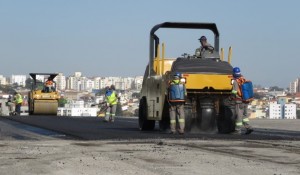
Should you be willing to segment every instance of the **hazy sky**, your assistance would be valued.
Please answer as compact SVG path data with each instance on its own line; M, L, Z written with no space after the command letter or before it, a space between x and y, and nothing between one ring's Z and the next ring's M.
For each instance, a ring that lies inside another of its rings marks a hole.
M300 0L241 0L237 1L215 0L154 0L148 1L144 0L0 0L0 75L9 76L13 74L28 74L34 72L44 73L57 72L62 72L67 76L71 75L76 71L81 71L84 76L134 76L143 75L149 59L149 34L152 27L157 24L164 22L212 22L217 24L220 34L220 46L224 48L226 54L230 45L233 49L232 65L240 67L243 74L257 85L288 87L290 82L299 77L300 64ZM211 31L201 30L162 29L157 32L161 42L166 43L166 57L177 57L184 53L194 54L194 50L199 46L198 38L202 35L207 35L209 41L213 43Z

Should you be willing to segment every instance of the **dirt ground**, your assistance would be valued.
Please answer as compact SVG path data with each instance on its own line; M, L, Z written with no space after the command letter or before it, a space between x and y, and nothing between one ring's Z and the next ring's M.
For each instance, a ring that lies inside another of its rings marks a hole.
M55 140L33 141L27 141L5 140L0 142L0 174L47 174L51 175L64 174L109 174L113 175L126 174L160 175L185 174L195 174L212 175L219 174L242 175L272 174L270 175L289 174L300 174L300 142L283 141L278 146L278 141L233 141L211 140L175 140L129 141L82 141L53 139Z

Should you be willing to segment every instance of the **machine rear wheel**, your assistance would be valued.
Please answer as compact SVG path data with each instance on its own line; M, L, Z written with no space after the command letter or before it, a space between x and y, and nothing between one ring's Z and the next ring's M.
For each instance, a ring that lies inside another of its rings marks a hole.
M147 102L145 98L144 97L140 100L139 109L139 126L140 130L144 131L147 130L153 130L155 126L155 120L149 120L147 119L148 111Z
M165 131L169 129L170 129L170 121L169 108L169 104L166 97L165 96L165 100L164 105L162 118L159 122L159 128L161 131Z
M193 114L193 109L192 102L188 100L187 99L185 106L185 130L186 132L190 132L195 125L196 113L194 112Z
M218 118L218 122L217 124L218 128L218 132L221 133L225 134L233 132L235 129L235 123L236 115L235 108L234 106L230 106L222 105L220 108L220 114Z
M200 130L207 131L211 131L215 130L216 126L216 117L213 100L208 98L204 98L206 99L201 99L198 101L197 110L198 108L197 117L197 125Z

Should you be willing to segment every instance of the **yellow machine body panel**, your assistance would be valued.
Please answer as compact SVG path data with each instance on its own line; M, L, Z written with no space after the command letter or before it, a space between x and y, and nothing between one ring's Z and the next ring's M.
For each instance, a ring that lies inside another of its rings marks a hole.
M206 74L183 74L183 78L184 76L186 79L186 89L197 89L212 88L215 90L225 90L225 91L233 89L232 88L231 79L231 75L224 75Z
M166 73L166 72L171 70L172 65L175 60L174 58L166 58L162 59L158 58L155 58L154 61L154 70L158 75L162 75Z
M54 79L58 74L56 73L30 73L30 75L33 80L33 82L31 90L28 94L28 99L29 113L30 115L35 114L53 115L57 115L58 103L60 97L59 93L56 88L56 82L55 84ZM45 76L43 77L48 79L44 82L36 80L38 75ZM50 86L49 86L44 83L48 81L52 81L52 85Z
M30 105L30 111L33 111L32 114L41 114L52 115L56 115L57 113L58 104L58 100L60 97L59 93L57 91L46 93L41 90L30 91L30 97L32 105Z
M59 93L57 91L46 93L42 92L42 90L35 90L37 91L32 91L32 98L38 100L58 100L60 97Z

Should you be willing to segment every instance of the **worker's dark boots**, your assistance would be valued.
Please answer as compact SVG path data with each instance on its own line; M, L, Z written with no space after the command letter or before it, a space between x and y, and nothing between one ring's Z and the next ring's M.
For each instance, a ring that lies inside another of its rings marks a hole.
M184 129L181 129L184 127L180 127L180 129L178 131L179 134L182 135L184 134Z
M242 133L241 127L236 127L235 130L230 134L235 135L241 135Z
M249 125L245 127L246 131L245 130L245 135L249 135L250 134L254 131L252 127Z

